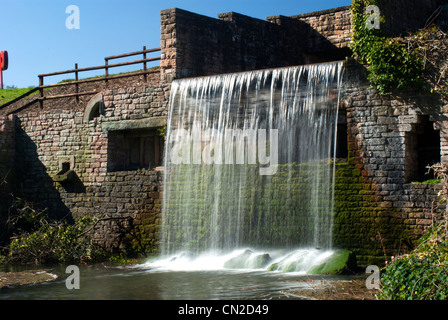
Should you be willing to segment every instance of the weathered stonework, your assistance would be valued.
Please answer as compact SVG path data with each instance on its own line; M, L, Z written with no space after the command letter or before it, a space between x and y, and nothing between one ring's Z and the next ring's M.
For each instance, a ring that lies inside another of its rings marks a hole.
M437 195L441 188L439 183L423 183L406 180L407 170L417 170L409 167L407 159L414 150L407 149L407 134L419 121L419 116L425 115L434 122L433 128L440 129L440 139L442 143L447 139L443 120L448 115L443 112L443 104L432 97L405 92L400 92L400 97L381 96L369 85L363 67L354 63L347 63L342 92L342 108L346 111L347 117L348 144L349 150L347 165L351 166L350 175L355 172L353 181L347 180L339 187L351 190L347 195L336 186L336 191L341 193L341 204L336 203L336 216L353 213L351 217L335 218L344 225L353 218L361 225L345 226L338 238L341 246L351 248L366 258L360 258L367 263L372 259L372 248L376 247L377 259L381 254L394 255L405 252L412 247L414 241L432 224L441 219L444 207L439 205ZM344 207L345 199L354 190L356 199ZM440 151L440 160L446 163L446 149L442 147ZM342 172L341 179L347 172Z
M0 242L5 241L4 236L7 233L4 229L5 222L7 218L7 211L12 199L10 198L12 184L14 181L15 168L14 164L15 152L15 142L14 137L15 135L14 116L0 116Z
M112 251L119 250L126 230L137 224L150 220L154 223L159 218L161 185L163 171L157 169L108 172L108 135L113 124L139 120L148 126L151 122L158 127L163 125L160 121L153 123L155 118L165 118L170 84L161 83L156 86L141 86L107 90L103 90L104 113L85 123L85 112L82 105L71 104L69 108L60 109L48 108L41 110L25 110L17 114L15 139L16 157L10 156L16 162L17 194L43 207L47 207L52 216L60 218L69 217L76 219L82 216L96 214L106 219L98 225L94 239ZM75 174L75 180L67 182L55 182L54 178L61 170L62 162L69 163ZM151 235L157 240L156 228Z

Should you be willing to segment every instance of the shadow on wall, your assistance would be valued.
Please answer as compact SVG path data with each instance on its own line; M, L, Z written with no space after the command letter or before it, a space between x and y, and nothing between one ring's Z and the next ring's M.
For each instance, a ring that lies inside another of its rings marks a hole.
M36 144L21 127L19 119L16 119L16 138L15 181L13 190L16 196L31 202L39 209L47 209L49 218L54 219L64 219L70 223L74 222L73 218L69 209L63 202L58 191L55 187L53 180L48 174L45 165L39 159Z
M0 181L0 245L7 241L7 237L6 222L8 218L8 209L11 205L13 200L11 195L11 191L9 187L10 185L11 177L9 173L1 172Z

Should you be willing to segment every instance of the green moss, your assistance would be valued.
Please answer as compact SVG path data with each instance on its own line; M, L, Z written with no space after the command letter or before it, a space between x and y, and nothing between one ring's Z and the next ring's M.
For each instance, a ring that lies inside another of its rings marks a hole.
M360 264L372 264L384 265L385 261L384 255L390 256L395 255L403 248L403 244L409 245L415 242L415 237L410 229L408 230L404 222L392 217L399 216L398 209L380 207L380 199L369 183L361 176L361 170L356 167L354 158L345 163L337 163L336 168L336 176L334 206L334 238L333 242L336 247L351 249L358 257Z
M440 184L441 182L441 180L435 179L429 179L431 180L427 180L422 182L413 182L411 183L417 185L424 184Z
M338 250L320 264L312 267L308 272L308 274L315 275L334 275L341 274L347 272L353 272L356 267L356 258L352 251L346 250Z

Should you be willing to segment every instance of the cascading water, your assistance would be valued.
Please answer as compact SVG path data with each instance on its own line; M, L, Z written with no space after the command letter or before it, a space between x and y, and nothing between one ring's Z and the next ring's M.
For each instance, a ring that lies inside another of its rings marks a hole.
M170 256L183 252L197 256L212 252L215 260L218 256L225 257L223 264L230 268L239 266L251 268L269 265L276 268L292 256L308 265L311 256L321 259L327 251L315 249L332 249L334 163L331 159L335 153L339 94L343 67L341 62L314 65L265 70L179 80L172 82L166 141L162 236L161 242L163 256ZM263 253L260 249L270 250L270 254ZM290 251L306 247L305 251ZM239 250L243 248L250 248L255 251Z

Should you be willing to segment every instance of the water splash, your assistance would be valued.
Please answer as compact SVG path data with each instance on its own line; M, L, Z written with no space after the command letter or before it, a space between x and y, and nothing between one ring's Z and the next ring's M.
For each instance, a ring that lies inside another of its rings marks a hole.
M330 250L325 251L316 249L301 249L289 251L281 250L274 250L270 251L264 250L240 249L225 254L214 252L204 252L198 255L193 255L189 252L182 252L168 257L152 259L143 264L135 266L137 268L144 268L153 271L183 271L187 272L208 271L235 271L239 272L244 271L265 271L287 273L295 273L306 274L313 266L317 265L330 258L334 252Z
M167 142L165 152L165 173L162 217L162 252L164 256L172 256L180 252L187 252L197 257L206 252L212 252L221 256L222 252L231 252L239 248L273 248L290 249L304 247L331 249L332 245L334 164L331 160L335 152L339 91L342 75L343 64L339 62L314 65L257 71L179 80L172 83L167 130Z

